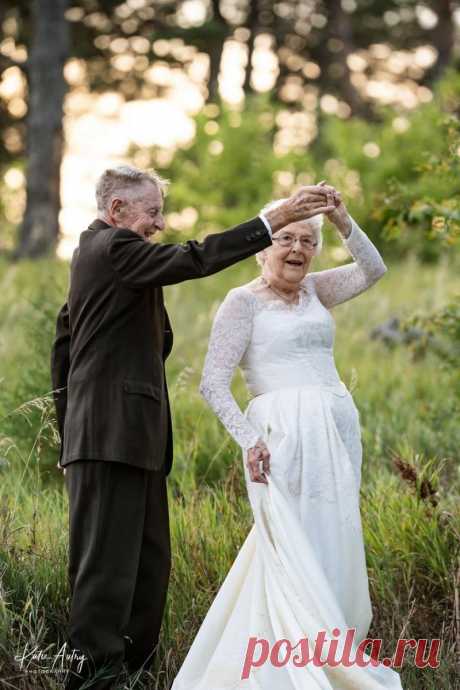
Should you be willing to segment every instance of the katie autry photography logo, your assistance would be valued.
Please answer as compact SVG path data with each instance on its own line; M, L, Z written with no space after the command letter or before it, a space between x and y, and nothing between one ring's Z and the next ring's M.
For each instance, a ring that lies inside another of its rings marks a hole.
M27 643L21 653L15 655L15 661L17 666L20 671L30 674L46 674L63 675L67 673L71 667L80 673L84 662L87 658L80 650L71 648L66 642L53 653L53 645L49 645L46 649L42 649L36 645Z

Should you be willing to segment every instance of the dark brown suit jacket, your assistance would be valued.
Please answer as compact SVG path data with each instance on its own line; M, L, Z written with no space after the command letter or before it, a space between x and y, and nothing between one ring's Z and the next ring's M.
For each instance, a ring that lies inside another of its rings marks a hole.
M171 469L173 457L171 417L164 365L173 345L173 333L164 304L162 286L211 275L271 245L270 236L261 219L257 217L225 232L209 235L201 242L190 240L182 244L148 243L132 230L115 228L97 219L82 234L72 260L68 299L59 312L51 358L51 373L61 445L60 463L62 467L78 459L115 461L150 469L160 469L165 462L167 475Z

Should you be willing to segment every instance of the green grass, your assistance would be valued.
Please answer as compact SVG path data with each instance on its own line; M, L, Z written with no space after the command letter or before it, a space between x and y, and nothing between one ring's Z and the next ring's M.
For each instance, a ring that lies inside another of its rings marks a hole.
M441 665L437 670L418 670L408 661L401 670L404 690L455 690L455 639L460 633L454 622L458 614L460 522L458 449L460 442L457 400L453 397L448 373L442 370L434 354L417 361L405 346L389 349L382 342L370 339L370 330L388 318L444 305L459 289L458 268L445 262L427 267L411 260L392 266L376 287L332 311L337 325L335 356L340 376L351 389L361 417L364 450L361 506L374 617L369 635L383 639L386 652L391 653L398 637L442 638ZM0 459L0 586L0 678L6 687L54 689L53 679L43 675L34 680L14 670L12 659L32 639L42 650L62 639L68 613L67 558L68 502L61 475L56 469L57 449L48 370L49 352L57 310L65 296L68 266L54 261L0 266ZM257 266L252 259L210 278L165 288L165 297L175 333L175 345L167 366L175 429L175 461L169 484L173 566L162 636L161 667L146 682L146 687L167 690L209 606L252 525L252 515L246 496L239 447L230 439L197 392L213 314L228 290L256 276ZM425 480L436 492L436 505L420 498L415 489L401 477L393 461L398 458L416 468L418 489ZM236 376L234 392L242 407L248 401L241 375ZM312 270L319 270L329 264L326 256Z

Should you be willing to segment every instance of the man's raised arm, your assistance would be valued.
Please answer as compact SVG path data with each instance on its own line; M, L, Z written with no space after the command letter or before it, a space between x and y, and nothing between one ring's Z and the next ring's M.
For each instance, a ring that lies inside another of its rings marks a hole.
M253 255L271 244L270 234L262 220L257 217L223 232L208 235L203 241L189 240L182 244L149 243L132 230L124 229L115 229L108 238L108 254L114 269L122 281L127 285L133 287L141 287L147 285L161 286L179 283L183 281L212 275L237 262Z
M135 230L119 228L113 231L108 238L107 250L113 268L123 283L134 288L149 285L164 286L214 274L237 262L255 254L271 244L271 234L290 223L333 210L332 188L312 186L302 188L279 207L269 212L263 218L259 216L223 232L209 235L201 242L190 240L182 244L163 244L146 242Z

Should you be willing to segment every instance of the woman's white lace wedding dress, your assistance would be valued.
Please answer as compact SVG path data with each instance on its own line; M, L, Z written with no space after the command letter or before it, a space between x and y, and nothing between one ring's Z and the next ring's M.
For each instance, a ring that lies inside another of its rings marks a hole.
M250 669L249 677L242 678L250 637L268 640L270 652L276 640L288 640L293 647L303 638L308 638L311 658L319 631L338 641L337 660L342 654L347 629L356 628L350 655L352 661L357 644L366 637L372 616L359 505L362 452L359 414L352 397L337 373L333 352L335 323L329 309L365 291L387 271L378 250L353 220L351 235L342 241L356 261L336 268L305 275L298 304L289 306L269 292L261 278L229 291L214 320L200 390L242 450L246 484L255 522L201 625L171 690L383 690L402 690L399 673L385 665L318 666L301 659L299 645L285 665L277 668L269 661ZM251 482L246 464L246 450L260 438L264 439L271 453L268 485ZM241 366L249 391L254 396L243 415L231 394L230 385L237 366ZM260 659L263 643L257 644L254 660ZM283 646L278 656L281 663L288 649ZM327 659L328 642L320 659ZM296 653L299 665L292 663Z

